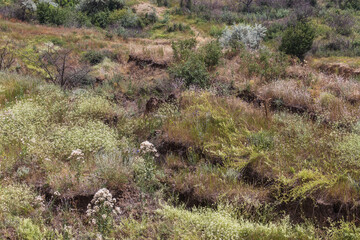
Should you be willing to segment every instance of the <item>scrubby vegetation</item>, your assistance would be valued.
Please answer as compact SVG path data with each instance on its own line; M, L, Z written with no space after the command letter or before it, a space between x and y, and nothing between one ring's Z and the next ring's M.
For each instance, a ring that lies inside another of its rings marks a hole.
M360 110L359 56L360 52L359 1L305 0L298 1L280 0L213 1L193 0L124 1L120 0L0 0L0 239L335 239L360 239L359 205L360 197Z

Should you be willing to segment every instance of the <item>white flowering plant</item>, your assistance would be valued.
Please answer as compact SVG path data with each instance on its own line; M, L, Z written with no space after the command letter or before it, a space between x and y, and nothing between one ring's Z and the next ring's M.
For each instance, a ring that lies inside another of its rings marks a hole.
M154 162L154 157L159 157L159 153L153 144L148 141L145 141L140 144L140 148L139 150L140 156L134 158L132 166L134 171L135 179L139 187L148 192L153 192L159 188L160 183L156 176L157 171Z
M159 155L157 151L157 150L153 144L148 141L145 141L140 144L140 154L143 155L151 155L157 157L159 157Z
M86 213L89 220L92 225L96 226L99 232L104 234L108 233L112 226L113 226L113 222L115 217L121 214L121 211L119 207L115 207L116 199L112 195L108 189L102 188L96 192L93 198L89 204L88 204Z

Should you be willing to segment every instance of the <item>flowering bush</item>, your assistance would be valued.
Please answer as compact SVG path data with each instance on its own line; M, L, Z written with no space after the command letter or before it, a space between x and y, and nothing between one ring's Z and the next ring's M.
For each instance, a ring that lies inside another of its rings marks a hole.
M98 121L88 121L82 125L68 126L59 126L54 130L53 134L49 137L52 145L53 153L61 158L65 158L69 156L74 149L81 149L84 154L96 153L101 150L110 151L117 148L117 137L115 131L103 123Z
M23 101L19 102L12 107L0 113L0 140L1 144L5 145L17 143L21 142L26 144L30 142L30 141L34 142L39 138L39 134L45 133L49 124L49 115L45 108L36 103L29 101Z
M229 46L236 46L240 43L239 42L243 44L247 47L253 49L255 49L259 47L260 43L265 36L267 31L266 28L259 24L255 24L255 26L253 26L242 24L238 24L230 27L226 27L220 39L220 42L224 47Z
M160 183L156 176L157 172L156 167L154 163L154 157L159 157L157 150L153 144L148 141L143 141L140 145L139 151L141 156L139 157L135 157L133 161L132 166L134 171L135 179L139 187L148 192L153 192L159 188Z
M30 190L28 186L19 184L11 184L13 185L1 186L0 184L0 220L4 216L8 215L19 216L29 216L30 214L34 214L37 209L40 213L45 210L44 200L41 196L37 196L35 193Z
M116 115L117 117L117 112L114 106L108 100L103 97L97 96L80 96L76 101L73 112L72 111L71 115L76 118L91 119L97 119L102 121L107 120L111 120L115 118Z
M122 213L119 207L115 207L116 199L112 197L112 195L108 189L104 188L97 191L90 203L88 204L86 213L90 220L91 224L97 226L99 232L104 233L108 232L113 224L113 218Z

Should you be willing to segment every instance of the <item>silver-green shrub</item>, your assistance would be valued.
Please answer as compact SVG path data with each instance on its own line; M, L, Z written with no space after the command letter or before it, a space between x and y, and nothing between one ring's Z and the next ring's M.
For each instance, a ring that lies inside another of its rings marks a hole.
M265 36L267 29L261 25L260 24L256 24L253 26L240 23L241 24L234 25L226 28L223 33L220 39L220 43L225 47L229 46L238 45L239 43L243 44L247 47L253 49L257 49L260 45L260 43Z

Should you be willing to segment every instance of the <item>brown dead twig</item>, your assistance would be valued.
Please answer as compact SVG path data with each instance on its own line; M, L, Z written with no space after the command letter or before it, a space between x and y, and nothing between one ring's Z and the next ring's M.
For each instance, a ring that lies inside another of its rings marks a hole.
M61 87L66 89L75 87L81 85L87 77L91 70L88 65L78 65L78 61L72 56L72 50L66 49L56 49L53 47L48 47L40 56L34 59L26 58L33 63L43 70L47 75L46 80L53 83L61 86Z
M14 53L9 50L9 42L6 42L5 46L1 47L0 48L0 71L3 71L9 69L15 62L15 57Z

